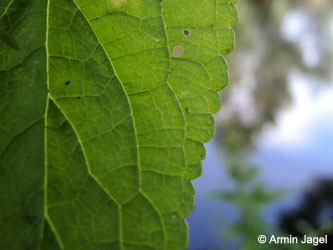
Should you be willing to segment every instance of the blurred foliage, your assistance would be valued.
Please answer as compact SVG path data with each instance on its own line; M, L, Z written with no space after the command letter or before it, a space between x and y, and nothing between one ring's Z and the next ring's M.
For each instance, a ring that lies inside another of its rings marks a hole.
M225 136L235 131L240 134L246 147L253 144L252 139L256 134L260 132L263 126L269 123L274 123L277 112L291 103L291 99L288 87L288 79L293 72L299 72L313 79L314 86L324 82L328 83L332 82L332 45L328 42L331 38L329 31L331 23L331 11L333 7L333 2L325 0L280 1L264 0L243 0L238 2L240 21L236 29L237 38L235 51L229 55L227 59L230 69L230 85L222 92L223 106L222 111L218 117L218 135L223 146ZM307 27L306 36L301 36L298 41L288 40L282 33L282 27L286 17L294 13L302 13L311 23L311 27ZM314 57L311 65L305 58L306 49L301 43L310 36L316 41L316 51L320 60L316 63Z
M280 219L280 228L288 234L299 237L303 237L303 235L316 236L321 236L328 235L328 245L317 245L317 249L333 249L333 222L332 218L333 214L333 179L319 179L304 193L302 202L297 208L283 212Z
M222 236L233 240L236 249L250 250L257 249L313 249L307 245L284 245L258 244L257 239L259 234L286 236L290 235L266 223L261 216L262 208L282 195L282 192L270 191L258 180L258 166L251 164L248 157L255 149L254 138L266 124L274 123L278 112L289 105L292 101L288 86L289 77L296 71L313 79L313 85L315 86L322 82L332 83L331 75L332 63L332 49L331 44L327 43L329 36L328 30L331 24L331 13L333 2L326 0L306 0L284 1L262 0L240 0L238 5L240 20L236 30L237 35L236 50L227 58L230 69L230 84L222 94L223 108L218 117L217 137L223 153L223 163L234 182L234 188L231 190L215 192L215 197L231 203L240 209L240 217ZM309 34L316 38L316 52L319 56L319 62L309 63L305 57L305 52L300 40L291 40L284 37L281 31L283 23L287 15L296 12L301 12L311 21L311 25L314 29L309 30ZM304 233L318 234L324 229L305 226L305 222L300 221Z
M258 236L266 232L270 227L262 220L260 211L264 205L280 196L280 192L271 192L266 189L263 184L256 181L258 170L257 166L250 164L246 158L246 153L233 148L232 151L227 152L228 157L225 158L225 163L231 176L234 181L234 188L231 190L221 191L215 192L215 197L231 203L240 208L239 219L223 233L226 238L232 239L235 245L236 249L252 250L255 249L278 249L273 245L259 244L257 241ZM236 141L232 141L233 144Z

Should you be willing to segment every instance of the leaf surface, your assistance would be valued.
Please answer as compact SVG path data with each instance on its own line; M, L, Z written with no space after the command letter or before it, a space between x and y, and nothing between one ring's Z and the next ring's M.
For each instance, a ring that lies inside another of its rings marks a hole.
M214 134L214 120L212 116L220 108L220 98L217 92L226 85L228 80L227 69L223 56L232 50L234 42L233 27L237 20L237 14L232 0L97 0L93 1L81 0L0 0L1 27L19 46L14 50L6 40L0 42L0 249L64 249L68 250L109 249L143 250L164 249L172 250L185 249L188 241L185 218L194 207L193 200L194 191L190 181L201 174L201 160L206 156L203 142L207 142Z

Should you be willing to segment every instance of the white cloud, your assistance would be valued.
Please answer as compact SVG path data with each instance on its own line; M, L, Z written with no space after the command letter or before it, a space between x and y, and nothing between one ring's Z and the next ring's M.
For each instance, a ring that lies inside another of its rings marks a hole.
M261 134L257 139L258 145L277 146L287 148L302 148L309 147L314 139L321 132L322 128L326 128L330 125L333 131L333 85L319 85L318 89L313 89L314 82L309 82L315 79L310 79L298 73L294 73L290 78L290 91L292 96L293 104L288 108L278 114L276 124L267 126L263 130Z

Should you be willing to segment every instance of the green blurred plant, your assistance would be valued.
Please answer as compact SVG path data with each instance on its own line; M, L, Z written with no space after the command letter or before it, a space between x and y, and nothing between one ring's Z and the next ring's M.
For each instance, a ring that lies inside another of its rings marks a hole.
M273 233L279 236L288 236L290 235L265 222L261 216L263 208L283 195L282 191L269 191L258 179L259 166L251 163L249 156L255 149L254 137L268 124L275 122L277 113L292 102L288 87L288 80L293 71L298 71L305 75L310 75L315 79L324 79L324 82L330 82L332 59L328 56L330 49L326 43L320 43L318 49L321 59L317 66L309 65L303 59L303 50L298 43L286 40L281 35L281 26L286 14L301 10L308 14L316 27L327 27L330 21L330 6L328 2L312 0L302 1L280 1L253 0L249 1L239 1L238 7L241 18L236 30L237 34L236 49L228 58L232 83L221 96L225 103L218 125L218 135L219 145L223 154L223 164L234 183L234 188L230 190L214 192L214 197L233 204L239 209L239 219L223 232L223 237L231 239L237 249L251 250L262 249L288 249L293 250L302 249L312 249L311 246L299 244L281 245L264 244L260 245L257 241L258 236L262 234L269 236ZM301 231L305 234L319 235L319 231L300 221ZM319 28L315 32L315 37L327 38L327 29ZM319 81L315 80L314 85L318 85Z
M310 250L314 248L310 245L296 244L271 244L267 243L263 244L258 244L258 235L266 235L268 240L273 233L276 236L288 237L289 234L280 230L274 226L266 222L262 217L263 208L273 201L283 196L283 192L280 190L271 191L267 189L263 183L258 180L258 166L251 163L248 157L250 152L243 147L234 147L240 144L242 137L232 133L224 139L226 144L222 149L224 153L224 165L227 169L230 176L234 182L234 188L230 190L214 192L214 197L230 203L239 208L239 218L233 224L223 231L223 237L231 240L234 244L236 249L247 250L261 249L268 250L282 249L289 250ZM316 236L321 234L318 230L311 228L310 225L305 226L305 222L300 222L300 226L303 230L304 234ZM320 230L327 230L327 225Z
M225 236L235 242L237 248L246 250L261 249L278 249L273 245L260 245L257 241L258 236L266 232L270 231L271 227L261 218L261 211L263 206L279 197L282 193L278 191L268 191L263 184L257 180L258 172L258 167L250 162L248 158L249 151L244 147L239 147L244 139L240 133L234 133L230 132L227 137L225 137L223 150L224 152L224 165L227 169L230 176L234 182L234 188L230 190L214 192L214 196L220 199L231 203L240 209L240 214L239 219L224 232Z

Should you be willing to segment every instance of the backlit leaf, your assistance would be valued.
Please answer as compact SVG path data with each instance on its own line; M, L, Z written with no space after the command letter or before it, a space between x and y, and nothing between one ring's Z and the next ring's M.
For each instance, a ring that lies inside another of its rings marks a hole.
M234 35L232 28L237 20L236 10L231 0L13 0L0 0L1 27L11 40L0 39L0 249L17 250L52 249L81 250L117 249L136 250L166 249L171 250L185 249L188 241L185 218L194 207L193 200L194 191L190 181L201 174L201 160L206 156L203 142L207 142L214 134L214 120L212 114L220 109L220 98L217 92L228 83L227 66L222 56L233 49ZM13 49L16 41L19 47Z

